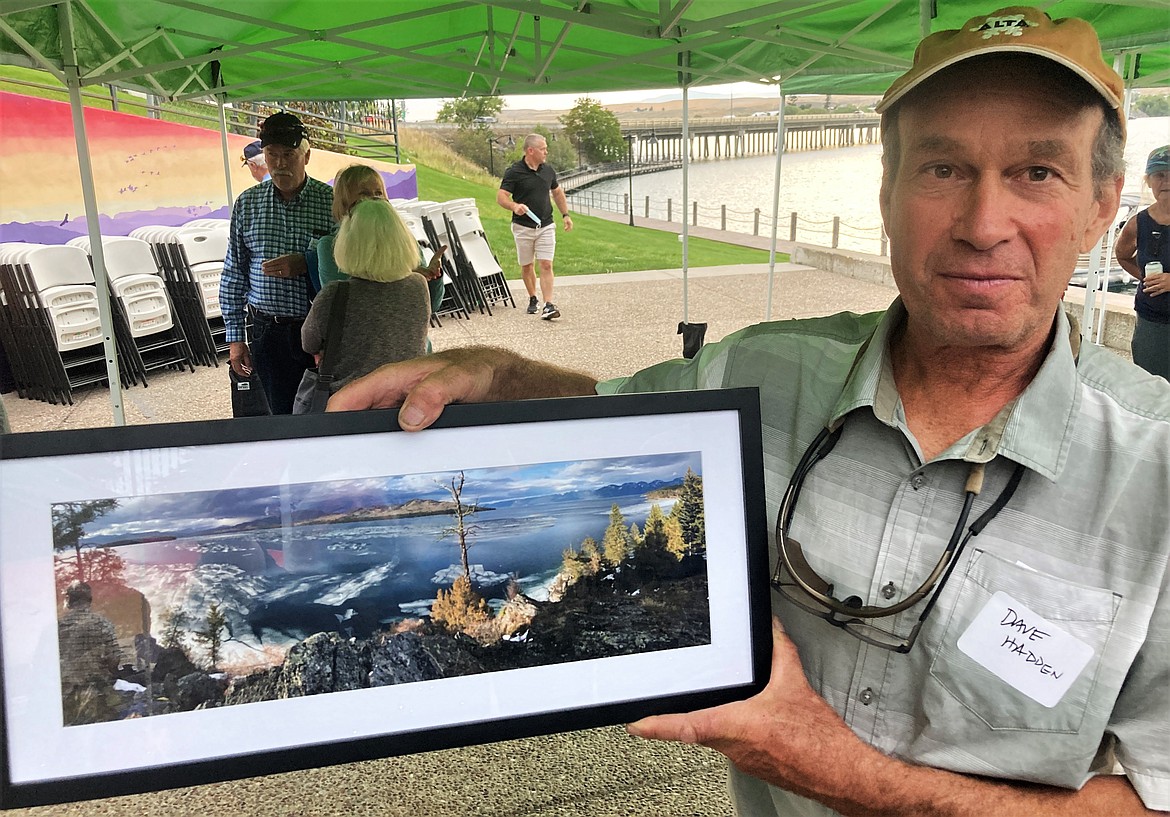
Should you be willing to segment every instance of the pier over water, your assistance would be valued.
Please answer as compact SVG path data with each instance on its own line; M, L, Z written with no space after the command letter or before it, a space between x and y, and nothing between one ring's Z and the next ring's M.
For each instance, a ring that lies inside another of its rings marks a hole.
M631 159L591 166L561 174L558 180L568 193L584 189L600 181L678 168L682 164L684 145L681 120L622 121L622 129L630 145ZM776 116L728 117L690 119L688 137L690 161L775 154L778 136ZM875 113L862 112L851 114L785 116L783 152L805 151L878 143L880 139L880 117Z
M693 160L774 154L777 142L777 116L772 116L729 117L691 119L689 125L689 158ZM874 113L860 112L852 114L838 114L786 116L784 120L784 152L830 148L878 143L880 116ZM635 164L683 159L684 146L682 120L624 121L622 125L623 134L633 134L633 158Z

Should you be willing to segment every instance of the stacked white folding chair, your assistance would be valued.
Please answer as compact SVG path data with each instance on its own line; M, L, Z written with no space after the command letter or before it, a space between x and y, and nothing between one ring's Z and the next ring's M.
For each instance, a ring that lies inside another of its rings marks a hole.
M482 315L485 310L490 315L491 311L477 279L467 264L460 262L454 245L454 241L448 233L443 203L419 200L407 208L420 217L430 245L434 247L448 247L448 253L444 255L443 267L454 284L465 306L469 308L477 308Z
M60 245L10 243L0 245L0 276L1 304L0 333L20 396L52 402L71 403L72 388L107 380L97 291L87 255L80 248Z
M183 226L176 234L177 241L182 248L188 265L202 292L205 316L209 319L218 318L222 314L219 305L219 286L228 244L229 232L226 227L198 228L189 224Z
M212 218L200 218L185 222L182 226L185 228L210 229L219 229L228 230L230 227L230 219Z
M132 383L141 379L145 385L147 371L165 367L192 368L190 350L185 334L175 317L175 312L157 262L148 243L136 237L103 237L103 251L111 292L115 297L114 309L120 352L128 360L126 368ZM72 239L68 244L79 247L92 257L88 235Z
M447 232L458 259L467 264L478 281L480 289L489 306L501 301L515 308L515 302L504 276L502 267L488 244L475 200L468 198L453 200L445 203L442 208L446 218Z
M204 226L187 224L179 227L149 226L136 229L131 235L149 243L161 271L180 323L190 345L193 360L201 365L218 366L218 355L227 349L224 326L218 300L219 285L228 238L228 228L221 223Z
M441 326L441 318L448 316L470 318L469 313L461 293L455 286L454 281L449 271L451 267L449 259L445 257L442 265L445 290L443 299L437 310L432 313L431 324ZM420 215L410 206L411 202L406 202L404 206L396 206L396 210L422 249L423 253L423 264L430 264L435 250L432 246Z

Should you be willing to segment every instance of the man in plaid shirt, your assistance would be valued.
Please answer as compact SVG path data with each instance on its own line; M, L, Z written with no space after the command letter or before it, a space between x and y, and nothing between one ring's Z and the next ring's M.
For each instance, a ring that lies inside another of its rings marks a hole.
M226 329L231 369L246 378L256 369L273 414L291 414L294 397L305 370L313 365L313 358L301 349L299 333L313 296L304 258L313 241L332 232L332 187L307 176L305 169L311 155L305 127L296 116L279 112L262 121L260 128L260 140L271 178L242 192L232 210L229 244L221 280L220 303Z

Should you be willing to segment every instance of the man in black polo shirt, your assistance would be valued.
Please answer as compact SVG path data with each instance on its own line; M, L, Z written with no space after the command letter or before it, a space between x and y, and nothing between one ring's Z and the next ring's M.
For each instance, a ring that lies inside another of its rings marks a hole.
M540 318L547 320L559 317L560 313L552 301L553 283L553 260L555 249L555 227L550 199L557 204L566 232L573 228L564 191L559 187L554 169L546 161L548 151L546 139L538 134L530 134L523 140L524 156L506 170L497 195L497 203L512 213L512 229L523 280L529 296L528 313L535 314L537 310L535 263L540 265L540 288L544 303Z

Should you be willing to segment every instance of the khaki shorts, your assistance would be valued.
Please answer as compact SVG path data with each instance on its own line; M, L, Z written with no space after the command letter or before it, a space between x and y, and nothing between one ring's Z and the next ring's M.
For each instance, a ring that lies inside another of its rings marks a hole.
M526 266L532 264L535 259L553 261L556 239L556 223L537 228L512 223L511 228L514 237L519 266Z

